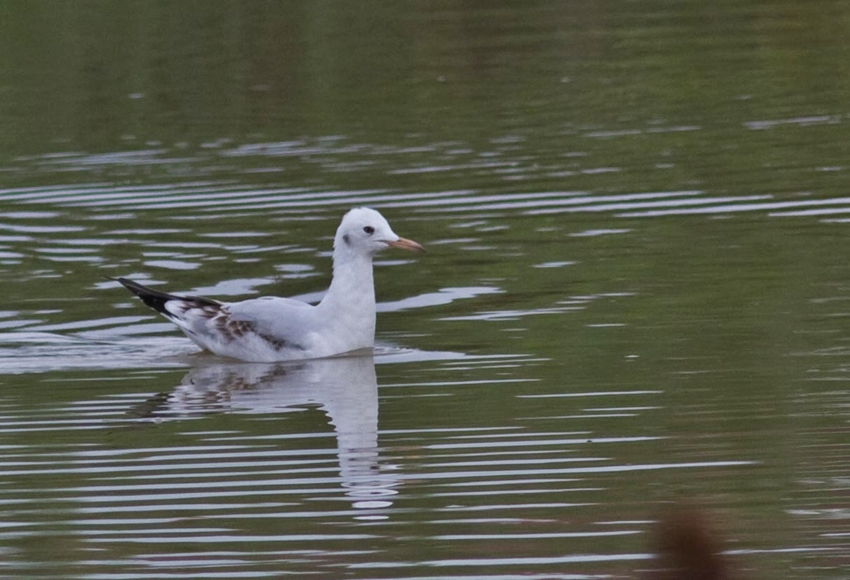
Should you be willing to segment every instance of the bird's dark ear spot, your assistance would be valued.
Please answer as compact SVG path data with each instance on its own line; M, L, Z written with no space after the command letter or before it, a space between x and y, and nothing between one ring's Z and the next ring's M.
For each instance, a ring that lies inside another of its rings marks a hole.
M343 239L344 243L348 246L352 246L351 245L350 239L348 234L344 234L346 235L343 235Z

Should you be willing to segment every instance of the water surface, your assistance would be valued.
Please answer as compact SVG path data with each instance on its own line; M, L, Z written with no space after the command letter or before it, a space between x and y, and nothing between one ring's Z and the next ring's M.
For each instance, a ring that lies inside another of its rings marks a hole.
M9 5L0 21L0 433L0 576L35 578L233 578L482 579L627 578L653 566L651 532L658 514L671 503L702 506L726 533L729 559L755 577L844 578L850 565L847 530L848 284L847 219L847 7L842 3L753 2L608 4L586 3L394 4L362 10L344 3L150 4L73 3L37 11ZM384 253L375 264L379 306L378 347L373 355L278 365L243 364L205 355L106 276L128 276L161 289L235 299L274 293L316 302L329 280L331 239L342 213L356 204L379 208L399 234L427 245L428 256Z

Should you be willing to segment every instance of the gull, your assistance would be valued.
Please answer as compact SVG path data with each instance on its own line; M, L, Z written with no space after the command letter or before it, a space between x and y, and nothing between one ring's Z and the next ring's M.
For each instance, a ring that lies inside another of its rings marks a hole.
M344 216L336 232L333 247L333 277L329 288L321 301L315 306L296 299L277 297L264 297L229 303L203 297L174 295L153 290L126 278L110 278L120 283L152 308L174 323L201 348L221 356L252 362L268 362L322 358L374 347L376 312L372 259L379 252L390 247L421 252L426 250L419 243L398 236L379 212L369 208L353 208Z

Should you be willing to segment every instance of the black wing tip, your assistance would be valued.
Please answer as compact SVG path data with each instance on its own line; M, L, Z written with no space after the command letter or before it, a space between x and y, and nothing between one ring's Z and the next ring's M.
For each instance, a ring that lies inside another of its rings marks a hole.
M166 303L172 300L181 299L181 297L157 291L123 277L115 277L107 276L108 279L118 282L143 301L143 303L160 313L171 318L172 314L164 307Z
M207 298L191 296L180 296L162 292L149 288L129 279L121 277L117 277L105 276L107 279L118 282L138 297L148 306L167 317L172 318L173 314L165 308L167 302L174 300L184 301L193 303L199 306L211 306L218 307L221 303L215 300Z

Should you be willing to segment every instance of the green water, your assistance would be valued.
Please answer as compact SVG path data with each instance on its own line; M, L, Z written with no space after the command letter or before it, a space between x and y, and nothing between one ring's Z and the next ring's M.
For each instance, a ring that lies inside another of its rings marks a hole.
M628 578L652 566L651 523L669 502L701 505L725 533L729 560L755 577L836 579L849 571L846 443L850 378L847 160L850 5L845 2L587 2L376 2L8 2L0 7L0 476L0 578L233 578L480 579ZM197 352L190 342L104 276L128 276L167 290L199 293L229 300L269 293L317 300L329 280L331 239L342 213L355 204L378 207L399 234L427 245L426 256L386 253L377 261L378 350L371 358L280 367L232 364Z

